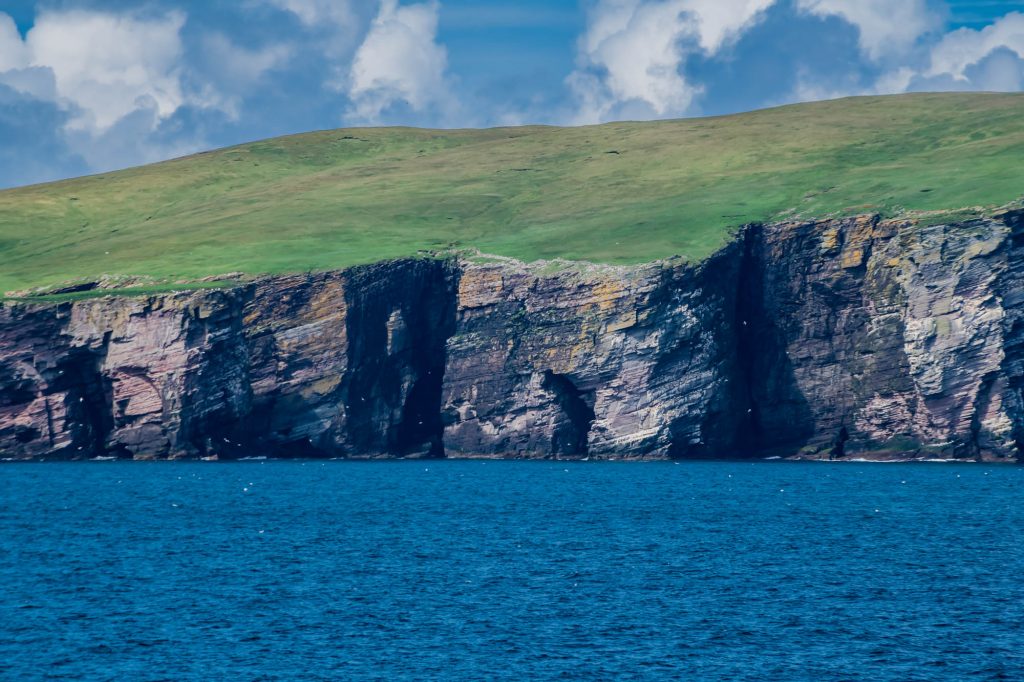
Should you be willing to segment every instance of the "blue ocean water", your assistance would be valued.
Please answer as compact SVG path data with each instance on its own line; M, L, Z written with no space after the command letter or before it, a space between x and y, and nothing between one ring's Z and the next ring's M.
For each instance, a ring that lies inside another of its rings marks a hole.
M0 678L11 680L510 680L557 679L888 680L1024 679L1024 467L949 464L593 463L473 461L385 462L266 462L236 463L124 463L12 464L0 466Z

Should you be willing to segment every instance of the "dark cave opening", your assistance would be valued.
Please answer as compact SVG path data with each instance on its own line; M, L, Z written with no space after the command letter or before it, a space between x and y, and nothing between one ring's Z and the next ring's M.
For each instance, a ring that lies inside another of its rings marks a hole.
M846 427L844 425L840 430L836 437L832 451L830 455L830 459L842 459L846 454L846 444L849 439L849 433Z
M353 274L347 322L349 337L349 372L344 390L348 413L347 434L352 452L431 457L444 457L441 401L447 358L446 342L454 332L456 311L455 280L443 262L422 262L398 272L396 278L376 279L388 274L379 268L370 268Z
M100 355L82 349L71 352L66 361L59 365L57 374L50 387L53 391L67 391L67 422L73 425L73 442L70 447L72 456L79 457L87 454L93 456L108 454L108 437L113 429L113 392L110 380L104 376L101 368L102 360ZM123 452L117 451L116 456L124 456Z
M782 269L783 265L770 263L765 250L763 226L753 224L744 232L733 325L736 331L736 357L738 377L743 393L735 408L738 413L735 447L746 456L757 456L772 452L789 452L798 450L813 436L815 427L809 404L796 380L793 364L787 352L786 331L780 326L787 304L777 291L779 285L771 274L771 268Z
M444 367L432 364L414 384L403 406L402 417L395 435L394 449L401 454L422 454L433 457L443 456L443 446L442 441L443 427L440 409L440 400L444 371Z
M593 406L585 399L584 394L567 376L547 370L544 374L543 388L553 393L558 404L565 418L556 427L552 436L552 454L556 456L586 456L588 452L588 436L595 417Z
M739 414L735 445L746 456L751 456L764 441L761 427L762 419L756 383L761 355L769 337L764 330L762 310L764 296L760 255L758 251L760 232L758 227L751 226L742 235L743 248L740 263L733 323L736 331L736 360L741 388L742 401L735 408Z

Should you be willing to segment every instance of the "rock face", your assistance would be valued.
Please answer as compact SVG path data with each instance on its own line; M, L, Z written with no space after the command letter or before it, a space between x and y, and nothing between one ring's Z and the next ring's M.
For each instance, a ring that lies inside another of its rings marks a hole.
M695 267L675 260L627 268L581 264L526 264L503 259L450 260L406 259L330 273L268 277L239 287L135 298L110 297L57 304L0 304L0 457L16 458L308 456L312 457L441 456L641 458L792 456L823 458L904 456L1017 460L1024 432L1024 212L983 220L931 226L866 217L828 221L749 226L715 256Z
M351 456L441 454L438 411L445 342L450 333L454 310L453 279L447 262L410 259L334 273L269 278L232 290L211 290L139 299L109 298L47 306L9 305L0 309L0 450L6 457L87 457L106 455L151 458L202 456L236 457L264 454L287 456Z
M596 267L566 268L550 273L508 262L465 267L459 285L456 333L449 341L443 394L444 442L448 453L613 458L711 456L738 455L737 428L746 394L738 364L736 319L737 281L742 263L740 247L736 243L697 268L670 263L631 268Z
M1019 213L996 220L979 220L956 225L919 226L869 217L821 223L775 225L747 233L746 242L753 267L745 287L751 299L750 316L764 352L751 352L753 427L760 450L778 449L785 455L800 447L805 453L838 456L913 451L925 456L1016 458L1020 425L1024 422L1021 399L1021 318L1024 223Z

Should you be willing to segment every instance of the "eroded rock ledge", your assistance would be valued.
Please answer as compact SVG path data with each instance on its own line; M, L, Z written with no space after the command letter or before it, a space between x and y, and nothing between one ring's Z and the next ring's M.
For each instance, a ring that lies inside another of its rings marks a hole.
M1024 424L1024 211L995 218L932 227L865 216L841 220L749 226L718 254L696 266L670 261L634 267L528 265L503 259L398 260L331 273L271 277L233 288L135 298L112 297L60 304L7 303L0 306L0 457L20 459L112 456L141 458L277 456L330 457L455 457L666 458L792 456L821 458L910 457L1016 460Z

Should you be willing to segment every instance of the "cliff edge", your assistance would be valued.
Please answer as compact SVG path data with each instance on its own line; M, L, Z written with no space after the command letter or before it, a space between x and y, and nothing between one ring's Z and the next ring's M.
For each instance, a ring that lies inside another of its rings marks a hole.
M870 217L746 226L729 245L698 265L666 260L641 266L523 263L507 259L405 259L325 273L268 277L231 288L130 298L113 296L65 303L6 302L0 305L0 455L9 458L345 457L729 458L734 457L1019 459L1024 422L1024 211L954 224L928 225Z

